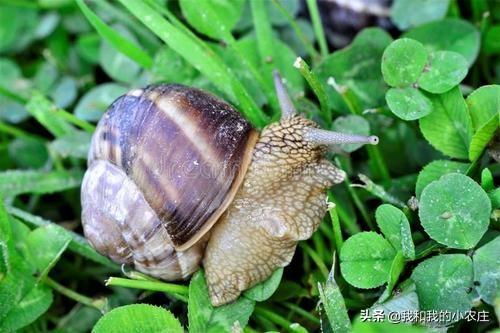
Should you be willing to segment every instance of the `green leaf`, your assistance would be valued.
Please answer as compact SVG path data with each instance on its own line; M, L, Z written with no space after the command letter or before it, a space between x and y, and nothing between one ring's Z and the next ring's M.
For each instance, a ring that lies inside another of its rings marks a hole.
M497 236L496 238L485 245L476 250L473 256L474 275L475 287L482 299L487 303L494 306L496 296L497 297L500 290L500 256L498 255L500 252L500 236Z
M12 230L8 215L5 209L2 197L0 195L0 285L7 274L11 272L12 269L10 259L10 253L13 247ZM0 315L1 313L1 307L0 309Z
M74 157L84 159L86 159L89 151L91 138L91 134L87 132L81 131L75 131L75 133L69 135L65 135L57 139L52 141L48 146L50 151L64 158L69 157Z
M442 244L452 248L465 249L469 249L473 247L477 244L488 228L491 210L491 203L488 196L480 186L470 178L464 175L456 173L452 173L441 177L438 181L433 182L423 189L420 201L419 208L419 215L422 225L431 238Z
M131 333L154 332L184 333L184 330L180 323L171 312L163 308L147 304L132 304L116 308L107 313L97 322L92 331L94 333L115 333L127 332Z
M370 127L368 121L362 117L357 115L346 115L348 116L337 117L333 123L332 129L335 131L352 134L369 135L370 133ZM352 152L358 149L364 145L362 144L343 144L339 146L343 150L347 152Z
M105 257L96 252L81 235L58 226L63 231L68 234L71 238L71 242L68 247L72 251L80 255L104 266L110 268L118 270L119 266L115 264ZM53 222L43 219L40 217L29 213L19 209L13 207L9 207L8 212L12 215L33 226L40 227L52 224L54 224Z
M484 38L484 42L482 46L483 49L486 54L499 54L500 52L500 26L499 24L491 26L486 32Z
M328 319L331 328L335 333L351 332L351 325L344 299L339 287L333 277L333 271L330 275L325 284L318 283L318 288L320 299L320 303L324 309Z
M33 77L33 82L36 89L37 89L44 94L48 94L52 89L60 74L56 65L52 63L47 61L48 62L44 62L39 66L34 78Z
M493 175L490 170L491 169L485 168L484 168L481 173L481 187L487 192L494 190L495 187L494 182Z
M430 97L433 104L433 112L420 120L420 128L423 135L430 144L443 153L451 157L458 158L467 159L469 147L472 135L472 128L471 119L467 110L466 104L458 87L456 87L451 90L441 95L434 95Z
M292 96L302 93L304 89L304 81L298 71L291 65L296 58L295 54L288 46L278 39L273 38L273 47L276 51L274 61L275 69L278 69L285 82L286 87ZM227 49L223 51L222 56L225 62L232 70L245 86L254 99L263 103L266 101L263 90L249 73L247 68L241 62L238 58L233 49ZM261 60L258 51L258 44L255 38L248 37L241 39L236 42L238 48L246 57L250 64L258 68L262 67Z
M16 84L18 80L22 79L22 73L19 67L15 62L8 58L0 58L0 86L9 89L7 88L11 87Z
M389 242L380 235L374 232L362 232L352 236L346 240L341 249L340 256L340 264L342 276L352 285L358 288L374 288L382 285L387 281L387 277L390 271L392 262L396 254L394 249Z
M77 83L75 79L69 76L64 76L57 82L55 86L50 93L50 97L54 102L55 105L59 108L65 108L73 103L77 96Z
M19 168L33 168L35 169L43 167L49 158L45 142L29 137L20 137L10 141L8 149L9 156L13 162L14 161Z
M53 103L46 98L41 94L37 92L33 92L32 96L26 105L26 108L30 114L31 114L49 131L56 137L59 137L74 131L73 127L56 113L57 109Z
M85 16L103 39L105 40L117 50L143 67L147 69L151 68L152 64L152 58L138 46L136 45L135 40L131 41L128 37L124 37L119 33L108 26L96 15L91 10L85 3L83 0L76 0L76 2Z
M18 123L26 119L29 115L22 103L27 92L27 87L20 68L15 62L7 58L0 58L0 88L2 92L0 95L0 120L5 120L12 123ZM16 92L11 92L12 87L15 87Z
M405 258L402 251L399 250L394 258L393 262L392 262L387 282L388 282L386 291L388 295L392 294L393 290L397 283L400 276L404 269L405 265Z
M197 74L196 69L186 62L182 57L169 47L162 47L155 55L152 69L151 70L153 78L153 82L163 82L172 83L179 82L190 83Z
M271 23L275 26L284 26L288 22L286 18L279 10L275 4L271 1L265 1L265 3L268 8L269 16ZM301 5L300 6L299 0L284 0L279 2L284 8L291 16L297 20L296 16L297 16L299 10Z
M489 192L488 195L492 204L493 209L497 209L500 208L500 187L498 188L496 188L496 189Z
M58 13L56 12L48 12L41 17L35 32L35 37L38 39L42 39L46 38L55 30L57 26L60 22L60 17Z
M78 187L81 183L83 173L81 170L65 171L55 171L51 172L14 170L10 171L0 172L0 195L7 197L13 197L20 194L31 193L41 194L58 192Z
M488 122L481 127L473 134L470 145L469 150L469 160L473 161L479 158L492 139L499 128L499 123L500 117L494 114Z
M53 224L38 228L31 232L26 240L26 244L30 252L30 258L32 261L33 266L37 267L37 268L40 273L40 279L46 276L50 270L57 262L71 241L71 237L60 227Z
M126 88L120 85L113 83L106 83L94 87L85 94L79 101L74 110L74 113L78 118L89 121L98 121L106 110L115 99L127 92Z
M377 223L381 231L387 239L397 251L401 251L406 259L414 259L415 255L415 251L413 241L412 241L410 225L406 216L401 210L389 204L383 204L378 207L375 214Z
M473 64L479 52L480 42L480 34L477 28L467 21L458 19L448 18L440 21L432 22L415 28L403 34L403 37L414 39L421 42L430 52L443 50L456 52L460 54L467 60L469 67Z
M242 53L251 64L257 68L261 68L261 60L258 51L257 42L255 38L247 37L236 41L236 46L219 48L221 56L227 66L231 68L235 75L242 83L246 88L248 92L259 106L264 105L267 101L263 88L253 77L246 66L242 63L241 59L235 49L236 47ZM296 86L297 81L295 76L298 72L291 66L281 66L287 71L286 75L292 80L286 79L285 83L292 96L298 92L303 90L303 83L298 81L299 86ZM285 47L281 49L288 54L278 53L278 56L287 57L281 60L286 64L294 61L295 55L279 41L275 40ZM280 68L280 72L283 76L283 73ZM274 46L280 47L278 44ZM299 80L301 79L299 74Z
M433 106L431 101L424 93L413 87L407 87L405 88L390 88L387 92L386 97L386 101L390 109L395 115L404 120L415 120L429 115L433 110Z
M126 83L131 83L136 80L141 69L137 63L116 49L109 43L105 40L103 40L100 46L99 55L99 62L102 68L113 80ZM136 43L136 38L127 28L118 24L113 26L112 28L128 39ZM151 67L152 63L148 66Z
M4 318L7 316L11 309L15 307L18 302L23 296L23 290L26 284L24 279L18 277L20 276L15 276L12 274L8 274L4 276L0 282L0 299L2 299L2 302L0 302L0 323L2 323Z
M327 56L323 60L313 71L318 77L330 99L329 104L336 109L347 109L341 97L337 91L327 84L328 78L333 77L337 83L348 88L354 92L360 101L362 109L378 107L383 104L385 92L387 88L383 80L380 69L381 63L381 58L385 48L391 43L392 39L388 33L378 28L368 28L363 30L358 34L350 45L343 49L335 52Z
M402 38L394 41L386 48L383 54L381 68L385 82L391 86L396 87L407 87L415 83L424 69L429 57L428 52L422 44L414 40L406 38Z
M418 26L425 23L442 19L446 14L449 6L450 0L429 1L427 0L395 0L391 9L391 16L392 20L399 29L406 30L411 27Z
M472 261L468 256L461 254L447 254L433 257L422 262L413 271L411 278L415 283L421 310L446 311L463 314L471 309L473 296L470 292L473 287L473 272ZM446 325L460 318L455 318L451 321L449 317L446 321L434 322L434 325Z
M207 285L206 285L204 272L200 269L191 279L189 287L188 318L190 332L231 332L233 327L236 325L243 328L247 325L249 318L253 311L255 302L245 297L241 297L233 303L214 308L210 302Z
M422 89L435 94L440 94L449 90L460 83L464 79L467 74L468 66L466 59L459 53L448 51L438 51L430 54L430 60L419 79L418 80L418 84Z
M6 51L15 52L23 51L35 38L36 29L39 21L38 13L35 8L26 8L22 6L15 6L2 5L0 8L0 29L0 53L5 53ZM18 3L16 2L11 2L15 5Z
M238 21L241 15L245 1L243 0L224 0L213 2L215 1L201 0L197 1L185 0L180 0L180 6L183 14L187 21L198 31L210 37L217 39L224 39L227 35L234 27Z
M490 122L492 117L496 117L499 118L500 110L500 85L487 85L479 88L474 91L467 97L466 101L472 121L473 128L477 131Z
M422 192L425 187L432 182L439 179L443 175L451 173L460 173L465 174L465 173L469 167L469 164L452 161L444 160L435 160L426 165L419 174L417 180L415 190L417 198L420 198Z
M276 291L271 298L274 301L283 301L288 300L291 298L297 297L299 298L308 295L308 291L306 289L296 282L287 280L282 280Z
M384 311L385 316L387 319L389 312L397 312L399 313L411 311L419 311L419 303L415 285L410 279L408 279L400 284L397 289L397 292L389 293L389 288L387 288L377 301L371 308L372 312L377 309Z
M99 51L101 39L97 33L92 32L92 33L83 34L79 35L76 44L76 50L81 57L87 61L92 64L97 64L99 61Z
M19 330L21 328L30 324L48 310L53 301L52 290L49 288L42 285L34 288L14 307L10 310L5 318L0 322L0 331L10 332Z
M0 94L0 120L4 120L8 122L16 124L21 122L25 120L30 116L23 104L15 100L14 100L7 96Z
M283 273L283 268L279 268L266 280L258 284L245 292L244 296L252 300L260 302L264 301L271 297L274 293L280 284Z

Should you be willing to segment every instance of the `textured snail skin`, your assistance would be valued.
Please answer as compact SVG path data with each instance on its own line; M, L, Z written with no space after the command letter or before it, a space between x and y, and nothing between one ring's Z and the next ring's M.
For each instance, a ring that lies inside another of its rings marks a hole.
M289 264L293 256L298 241L308 239L316 229L327 210L326 191L329 187L344 180L346 174L324 158L325 147L311 144L303 140L303 129L307 127L316 127L315 123L301 117L295 116L270 125L264 129L254 149L252 161L245 177L243 184L226 212L212 229L211 236L206 249L203 263L212 304L217 306L236 300L241 292L266 279L278 268Z

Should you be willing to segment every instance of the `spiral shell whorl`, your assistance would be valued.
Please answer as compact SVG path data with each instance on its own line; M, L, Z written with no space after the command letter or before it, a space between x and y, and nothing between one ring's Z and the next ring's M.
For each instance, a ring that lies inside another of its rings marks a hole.
M82 216L84 232L91 245L101 253L120 263L133 264L135 268L147 274L168 280L176 280L186 278L197 269L202 256L205 243L201 241L186 251L180 253L176 252L166 230L137 187L120 169L107 161L97 160L92 163L86 173L82 185Z
M188 248L204 235L216 221L230 202L243 178L250 156L257 134L243 117L227 103L209 94L196 89L174 84L168 85L150 86L143 90L134 91L117 99L110 107L100 122L94 136L88 162L98 159L106 160L120 167L142 192L146 200L161 220L176 248L182 250Z

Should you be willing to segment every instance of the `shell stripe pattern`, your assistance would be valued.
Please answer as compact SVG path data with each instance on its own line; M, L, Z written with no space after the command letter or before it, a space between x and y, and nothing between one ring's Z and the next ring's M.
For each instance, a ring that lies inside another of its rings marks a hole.
M250 125L233 107L216 97L197 89L175 84L150 86L142 90L135 90L117 99L110 107L99 123L93 138L92 147L89 153L89 166L96 159L106 160L120 167L142 192L146 200L161 220L177 250L184 250L188 248L204 235L217 220L230 203L242 181L251 158L251 152L259 134Z
M120 263L133 264L136 269L150 275L169 280L175 280L186 278L196 270L201 259L205 243L199 242L184 252L176 252L166 230L155 213L145 200L141 192L120 168L108 161L102 160L95 160L90 166L84 177L82 185L82 217L84 232L91 245L100 253L107 256Z

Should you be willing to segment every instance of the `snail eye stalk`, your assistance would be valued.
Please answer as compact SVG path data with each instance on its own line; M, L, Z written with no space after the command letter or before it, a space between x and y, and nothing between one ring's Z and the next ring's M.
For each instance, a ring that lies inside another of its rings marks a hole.
M286 89L283 84L281 76L277 70L273 71L274 83L277 97L280 105L282 116L281 114L281 119L291 118L293 116L297 113L292 101Z
M309 128L304 128L304 139L309 142L320 145L351 144L356 143L369 144L374 145L378 144L379 140L377 136L368 136L352 134L331 131L315 128Z

